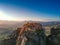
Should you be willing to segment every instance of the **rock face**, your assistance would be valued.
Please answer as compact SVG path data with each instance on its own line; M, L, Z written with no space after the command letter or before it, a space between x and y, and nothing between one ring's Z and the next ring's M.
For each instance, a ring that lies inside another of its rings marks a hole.
M20 30L18 35L17 38L16 43L17 41L16 45L45 45L46 40L45 39L45 34L43 28L42 30L42 25L38 23L32 23L34 22L30 23L32 22L28 23L30 22L27 23L23 25L24 26L19 29L17 30Z
M0 45L16 45L16 40L20 31L19 29L21 28L18 28L18 29L12 32L11 35L8 35L8 38L3 40L2 41Z
M56 27L58 28L52 28L51 31L51 36L50 34L47 38L47 45L60 45L60 28Z
M45 44L46 42L46 37L44 32L45 32L43 29L41 24L39 23L37 23L29 22L25 24L21 27L14 31L12 32L14 33L10 33L12 34L8 36L11 38L3 40L3 45L47 45Z
M46 38L45 34L45 30L43 30L42 25L40 23L28 22L27 23L22 26L23 27L17 28L18 29L14 31L11 33L12 34L8 36L8 39L2 40L1 44L0 45L60 45L60 27L59 29L60 26L56 27L58 28L54 27L56 28L51 28L51 34Z

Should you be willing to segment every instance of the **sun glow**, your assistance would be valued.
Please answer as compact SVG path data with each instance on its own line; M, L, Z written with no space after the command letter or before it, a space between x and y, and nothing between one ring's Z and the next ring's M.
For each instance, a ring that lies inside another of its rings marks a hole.
M6 20L11 21L15 21L16 19L3 12L1 10L0 12L0 20Z

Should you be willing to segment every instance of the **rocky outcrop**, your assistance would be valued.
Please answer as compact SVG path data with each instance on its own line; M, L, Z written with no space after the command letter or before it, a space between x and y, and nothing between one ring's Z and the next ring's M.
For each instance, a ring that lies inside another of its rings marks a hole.
M60 28L56 27L58 28L52 28L51 31L51 36L50 34L47 38L47 45L60 45Z
M19 27L18 29L14 31L9 35L8 35L7 39L2 40L1 43L2 41L1 45L16 45L16 42L20 29Z
M8 39L6 39L2 40L1 44L0 45L60 45L60 26L56 27L55 25L55 28L51 28L51 34L49 36L45 36L45 31L40 23L31 22L27 22L27 23L22 26L22 27L16 29L18 30L16 30L11 33L12 34L8 36Z
M23 27L22 26L20 30L19 28L20 31L18 37L17 35L17 40L15 41L17 41L16 45L45 45L45 41L46 43L45 38L44 30L42 29L42 25L39 23L35 23L31 22L33 23L29 22L31 23L27 22L29 23L24 24Z

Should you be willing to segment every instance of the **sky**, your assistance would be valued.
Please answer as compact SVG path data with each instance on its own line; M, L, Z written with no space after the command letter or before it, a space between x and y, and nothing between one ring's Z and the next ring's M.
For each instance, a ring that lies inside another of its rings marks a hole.
M60 0L0 0L0 20L7 20L20 21L28 20L39 21L60 21Z

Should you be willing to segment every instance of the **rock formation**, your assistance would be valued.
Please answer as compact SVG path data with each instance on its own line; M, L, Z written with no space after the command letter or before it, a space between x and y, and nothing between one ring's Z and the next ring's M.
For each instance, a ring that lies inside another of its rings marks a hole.
M46 42L46 37L44 32L45 32L43 29L41 24L40 23L28 22L27 23L22 26L23 27L17 28L18 29L14 31L11 33L12 34L8 36L11 38L3 40L4 44L3 42L3 45L47 45L45 44Z
M50 34L47 38L47 45L60 45L60 28L56 27L58 28L52 28L51 31L51 36Z
M2 44L0 45L16 45L16 41L19 33L20 32L20 28L18 28L18 29L12 32L10 36L9 34L8 37L9 38L2 40Z
M30 22L29 24L29 22L25 24L24 23L23 28L22 26L20 30L19 28L20 31L18 36L17 37L16 43L17 41L16 45L45 45L45 41L46 43L45 38L44 30L42 29L42 25L40 23L36 23Z
M18 29L14 31L11 33L12 34L8 36L8 39L6 39L2 40L2 43L0 45L60 45L60 26L56 27L56 25L54 29L54 27L52 28L51 29L51 34L49 36L48 35L46 39L45 32L45 31L40 23L31 22L27 22L27 23L22 26L23 27L17 28Z

